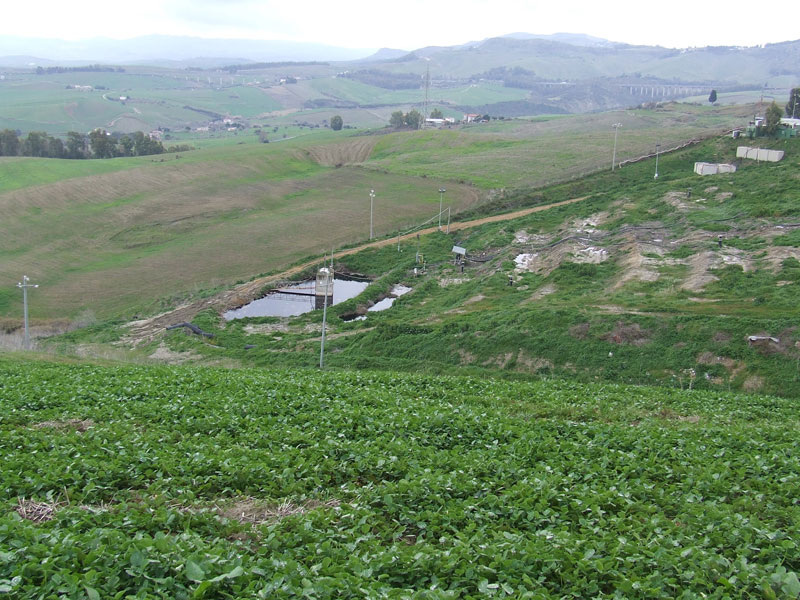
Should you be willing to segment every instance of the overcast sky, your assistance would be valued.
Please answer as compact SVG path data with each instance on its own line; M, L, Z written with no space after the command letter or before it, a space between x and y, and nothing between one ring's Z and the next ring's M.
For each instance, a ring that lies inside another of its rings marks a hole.
M453 45L516 32L550 34L558 32L583 33L619 42L676 47L716 45L753 45L800 39L796 15L797 1L773 0L764 5L734 1L725 3L682 0L668 2L576 0L438 0L406 0L387 2L380 0L306 0L302 1L244 0L139 0L129 3L100 0L23 0L10 3L0 24L0 35L59 38L73 40L94 37L128 38L148 34L191 35L201 37L290 40L321 43L350 48L373 48L388 47L409 50L430 45Z

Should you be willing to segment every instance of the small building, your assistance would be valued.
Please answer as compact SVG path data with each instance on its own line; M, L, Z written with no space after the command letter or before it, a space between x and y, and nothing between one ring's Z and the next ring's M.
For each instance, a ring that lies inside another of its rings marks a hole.
M470 113L468 114L464 114L463 117L463 121L467 123L468 123L474 122L478 120L483 116L479 114Z
M717 163L695 162L694 172L699 175L712 175L726 173L731 173L736 171L736 166L732 164L722 163Z

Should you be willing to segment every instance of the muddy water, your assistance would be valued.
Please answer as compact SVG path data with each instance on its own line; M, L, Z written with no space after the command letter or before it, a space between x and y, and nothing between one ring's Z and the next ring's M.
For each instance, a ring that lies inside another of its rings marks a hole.
M223 316L227 320L251 317L261 317L265 316L286 317L300 315L315 309L314 281L306 281L282 287L281 289L311 294L306 296L273 292L240 308L225 312ZM361 293L367 286L368 282L355 281L336 279L333 286L333 304L337 304L354 297Z

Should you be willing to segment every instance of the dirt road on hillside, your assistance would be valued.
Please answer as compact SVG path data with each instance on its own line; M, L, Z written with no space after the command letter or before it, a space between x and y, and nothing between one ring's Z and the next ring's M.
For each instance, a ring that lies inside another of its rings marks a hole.
M246 304L258 298L262 289L267 285L285 281L292 276L320 263L320 259L316 258L290 268L277 274L258 278L220 293L212 297L180 306L172 310L147 319L132 322L127 324L129 331L122 341L135 346L143 342L151 340L168 326L183 322L189 322L200 312L210 308L220 312ZM563 201L469 221L450 223L450 230L455 231L477 227L484 224L511 220L531 214L582 201L587 197L581 197ZM365 243L356 247L335 252L334 260L370 248L380 248L414 238L419 234L424 235L436 232L438 227L433 226L396 237Z

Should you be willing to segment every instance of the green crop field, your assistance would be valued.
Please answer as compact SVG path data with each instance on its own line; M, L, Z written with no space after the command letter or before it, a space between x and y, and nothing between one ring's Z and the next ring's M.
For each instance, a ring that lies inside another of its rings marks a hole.
M741 597L796 598L800 590L797 540L800 488L796 435L800 413L796 402L777 398L604 385L505 382L483 378L429 377L365 372L335 373L110 366L22 361L0 356L0 592L15 598L475 598L489 596L523 598L646 598Z

